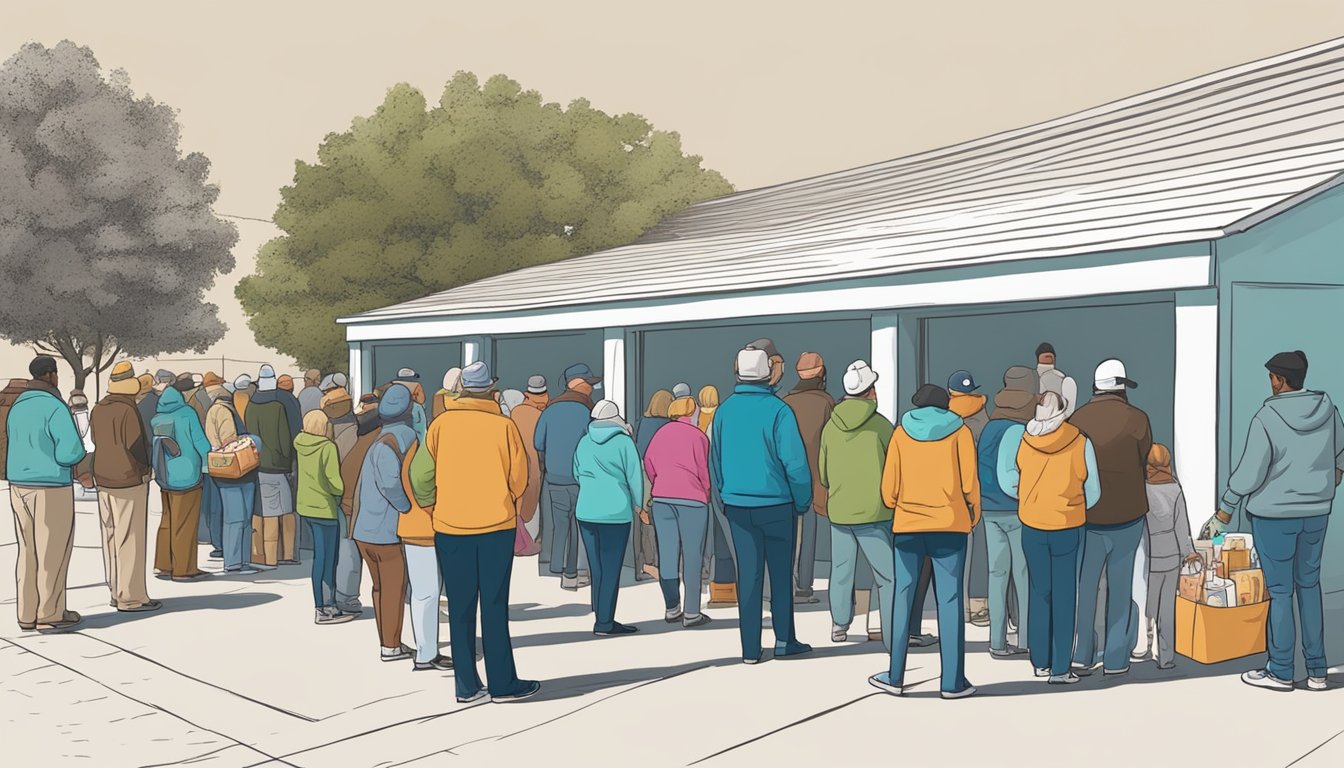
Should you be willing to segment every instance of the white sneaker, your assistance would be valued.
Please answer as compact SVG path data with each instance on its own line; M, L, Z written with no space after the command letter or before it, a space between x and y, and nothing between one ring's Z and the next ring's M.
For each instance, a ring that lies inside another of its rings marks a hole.
M1241 681L1251 686L1280 691L1293 691L1293 683L1276 678L1266 670L1258 669L1242 673Z
M941 698L948 700L954 700L972 697L977 693L977 688L969 685L959 691L951 692L941 692Z
M1052 676L1050 668L1034 668L1033 672L1035 678L1048 678Z
M1087 665L1076 663L1071 664L1070 672L1081 677L1089 676L1102 668L1103 664L1099 662L1092 665Z
M1328 679L1324 676L1318 677L1308 677L1307 682L1307 689L1314 691L1323 691L1328 689Z
M561 581L561 588L568 591L577 591L579 587L579 581L577 577L562 576Z
M1072 672L1061 675L1052 675L1049 677L1048 684L1053 685L1070 685L1079 683L1082 679Z
M833 643L842 643L847 641L847 637L848 627L843 625L833 624L831 638Z

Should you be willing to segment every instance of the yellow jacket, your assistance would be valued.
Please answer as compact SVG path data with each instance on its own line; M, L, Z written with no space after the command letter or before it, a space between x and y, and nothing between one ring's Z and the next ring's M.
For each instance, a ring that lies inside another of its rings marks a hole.
M519 503L528 485L528 460L520 433L513 421L503 416L497 403L491 399L462 397L446 402L446 411L428 427L425 446L434 462L436 487L433 526L435 532L456 535L481 534L515 529Z
M1019 518L1023 524L1038 530L1053 531L1081 527L1086 521L1087 495L1085 485L1091 475L1088 465L1088 441L1073 424L1065 422L1055 431L1045 435L1026 435L1018 448L1017 461L1019 473Z
M921 409L906 414L889 443L882 479L882 494L885 505L894 510L893 532L900 533L956 532L969 533L980 517L980 489L974 440L970 430L958 418L943 411L935 417L941 420L941 425L920 424L920 413L936 409ZM913 429L923 440L911 435Z

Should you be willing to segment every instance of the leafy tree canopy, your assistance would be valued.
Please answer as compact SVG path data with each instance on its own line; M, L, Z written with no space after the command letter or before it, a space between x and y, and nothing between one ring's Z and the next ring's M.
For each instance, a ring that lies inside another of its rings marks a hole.
M181 154L176 113L167 106L133 94L124 71L105 76L91 51L67 41L50 48L28 43L0 67L0 336L65 359L75 372L74 386L82 390L87 376L109 368L120 353L145 357L189 350L202 352L226 332L215 307L202 299L218 274L232 271L236 228L211 212L219 188L206 182L210 163L201 153Z
M345 367L344 334L335 318L417 298L500 273L628 244L669 214L732 190L721 174L701 167L701 158L684 154L677 133L656 130L638 114L607 115L580 99L563 108L501 75L481 85L471 73L459 73L448 83L437 106L429 108L421 91L404 84L392 88L372 117L355 119L349 131L329 135L319 147L317 164L297 162L294 183L284 188L274 220L285 234L261 247L256 274L244 279L236 290L259 342L293 356L304 365L331 370Z

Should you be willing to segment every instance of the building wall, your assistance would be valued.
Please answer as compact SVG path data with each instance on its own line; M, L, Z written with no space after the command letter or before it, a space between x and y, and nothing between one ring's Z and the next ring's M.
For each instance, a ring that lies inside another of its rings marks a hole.
M545 375L552 397L564 391L563 371L571 365L585 362L597 375L602 375L603 333L598 330L562 333L496 337L494 342L492 371L499 380L499 388L525 390L528 378L535 374ZM607 397L602 389L596 393L599 400Z
M420 380L428 396L439 389L444 375L449 368L462 365L462 342L455 340L390 340L366 344L371 364L361 391L367 391L393 380L398 370L403 367L408 367L420 373Z

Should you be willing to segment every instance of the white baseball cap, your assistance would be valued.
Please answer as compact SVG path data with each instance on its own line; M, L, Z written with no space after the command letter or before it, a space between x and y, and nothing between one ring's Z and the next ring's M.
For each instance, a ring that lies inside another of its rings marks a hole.
M1124 363L1118 359L1108 359L1101 362L1096 368L1094 376L1094 385L1096 390L1109 392L1116 391L1121 391L1127 388L1137 388L1139 384L1128 377Z
M853 396L861 395L874 385L879 378L878 374L871 369L865 360L857 360L849 365L843 377L843 384L846 394Z
M737 356L737 377L744 382L757 382L769 380L771 374L770 357L766 351L748 348L740 351Z

